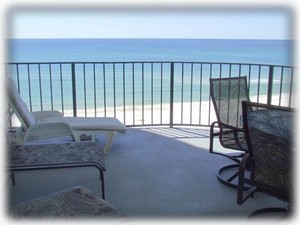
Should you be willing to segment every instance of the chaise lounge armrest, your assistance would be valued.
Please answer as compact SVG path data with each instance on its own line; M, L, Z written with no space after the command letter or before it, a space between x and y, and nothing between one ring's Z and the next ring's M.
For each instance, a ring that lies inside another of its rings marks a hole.
M55 110L53 111L40 111L32 112L33 115L37 121L39 121L45 118L56 117L63 117L63 114L59 111Z
M42 123L36 124L31 126L26 133L24 140L25 144L27 142L40 140L43 139L67 137L73 141L75 140L75 135L74 137L73 131L69 124L68 124L64 122L57 122L55 123Z

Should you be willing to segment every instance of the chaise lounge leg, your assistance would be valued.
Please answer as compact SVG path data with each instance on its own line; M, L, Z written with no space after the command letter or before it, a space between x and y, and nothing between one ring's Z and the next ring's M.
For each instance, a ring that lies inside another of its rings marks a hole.
M108 131L107 134L107 142L104 148L103 152L104 154L108 154L109 153L112 146L113 141L114 133L113 131Z

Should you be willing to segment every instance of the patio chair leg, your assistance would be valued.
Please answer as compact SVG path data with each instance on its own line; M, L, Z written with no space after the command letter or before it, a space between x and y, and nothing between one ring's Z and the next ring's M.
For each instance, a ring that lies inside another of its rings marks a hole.
M232 181L236 178L238 177L239 173L238 174L238 169L232 174L231 174L229 178L225 178L223 175L223 174L225 171L238 168L240 166L237 164L232 164L225 166L219 169L217 176L220 182L223 184L236 189L238 188L237 184L233 183Z
M218 180L223 184L232 188L237 189L238 189L239 168L239 164L229 164L231 165L227 165L219 169L217 176ZM247 186L243 186L243 190L249 190L250 186L246 185ZM228 177L224 176L226 173L227 171L228 175ZM232 170L232 172L228 172L231 170Z

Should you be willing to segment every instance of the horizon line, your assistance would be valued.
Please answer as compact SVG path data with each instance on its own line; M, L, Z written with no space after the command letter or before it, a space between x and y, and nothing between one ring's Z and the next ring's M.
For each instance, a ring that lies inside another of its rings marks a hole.
M170 39L175 40L280 40L293 41L296 39L292 38L287 39L285 38L272 38L274 39L268 38L173 38L163 37L145 38L141 37L133 38L126 38L128 37L120 38L109 38L85 37L74 37L76 38L68 37L51 37L47 38L41 37L33 37L27 38L29 37L25 37L23 38L4 38L7 40L49 40L54 39L59 40L78 39L91 39L98 40L102 39L105 40L117 40L128 39L126 40L134 39L132 40L137 39L149 40L158 39L163 40L161 39L172 40Z

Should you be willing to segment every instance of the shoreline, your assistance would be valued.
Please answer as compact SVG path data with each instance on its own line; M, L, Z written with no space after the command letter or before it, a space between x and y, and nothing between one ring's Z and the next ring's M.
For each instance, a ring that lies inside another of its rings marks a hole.
M164 103L162 104L148 105L144 105L144 107L140 105L134 106L119 106L115 108L111 107L106 108L106 116L105 113L104 108L96 108L96 117L115 117L117 118L126 125L135 125L170 124L170 103ZM211 122L216 120L216 117L212 102L208 101L203 101L201 102L187 102L179 103L177 102L173 104L173 124L190 124L209 125ZM95 117L95 109L86 109L86 113L84 109L80 109L76 111L78 117ZM281 101L282 105L286 106L289 95L287 94L282 94ZM279 104L279 95L272 95L272 104ZM259 98L259 103L267 103L267 96L262 94ZM64 116L73 116L73 110L64 110ZM250 96L250 101L257 101L257 96ZM296 102L295 97L293 101Z
M170 125L170 104L166 103L162 103L164 104L146 105L142 106L138 105L134 107L132 106L120 106L115 109L111 107L106 108L106 116L105 113L104 108L96 108L96 117L115 117L128 126L134 125L138 126L147 125ZM216 121L216 117L214 108L212 102L206 101L200 102L193 102L173 103L173 124L194 125L200 125L209 126L211 122ZM86 109L88 110L81 109L77 110L77 117L95 117L95 109ZM287 106L289 94L282 94L281 101L283 106ZM12 126L19 127L20 123L15 114L12 119ZM272 104L279 104L279 95L272 95ZM265 94L258 97L260 103L267 103L267 97ZM64 110L64 116L69 117L73 117L73 110ZM293 98L292 106L296 105L297 98L296 94L293 94ZM250 100L256 102L257 100L257 96L250 96Z

